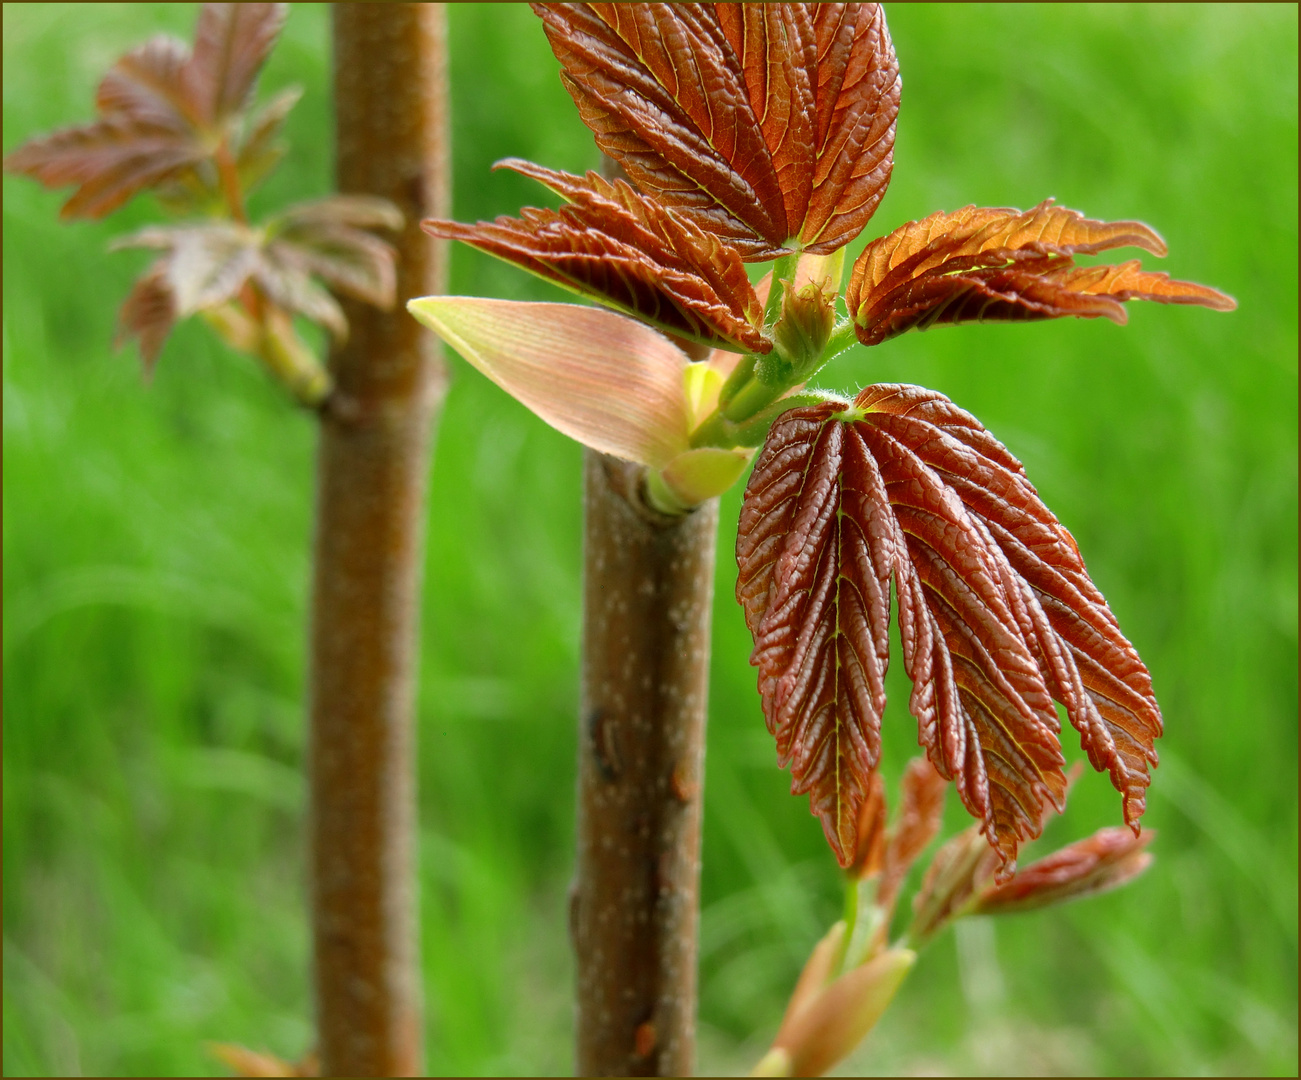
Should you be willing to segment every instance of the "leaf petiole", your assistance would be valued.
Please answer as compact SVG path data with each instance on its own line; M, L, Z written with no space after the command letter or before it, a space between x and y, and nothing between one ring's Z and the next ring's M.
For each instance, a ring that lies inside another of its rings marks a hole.
M780 398L742 422L731 421L722 410L715 410L692 433L690 443L693 448L710 446L728 449L739 447L759 447L764 441L773 423L788 410L834 401L843 405L842 400L831 394L820 391L808 391Z
M718 398L718 409L726 407L741 388L750 380L754 372L757 360L754 354L745 354L720 388Z
M824 349L819 366L828 362L857 343L857 337L854 323L849 319L838 320Z

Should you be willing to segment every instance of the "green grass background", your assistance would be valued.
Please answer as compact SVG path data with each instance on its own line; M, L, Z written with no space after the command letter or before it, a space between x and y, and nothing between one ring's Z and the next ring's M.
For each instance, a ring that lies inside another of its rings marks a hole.
M1297 1064L1297 10L1295 6L902 7L887 10L904 80L893 183L861 242L909 219L971 203L1027 207L1050 195L1097 218L1147 220L1170 242L1163 270L1234 294L1235 314L1132 304L1127 328L1102 321L946 328L849 353L819 380L841 391L884 379L933 386L973 412L1022 459L1044 499L1075 534L1092 574L1151 669L1168 728L1145 822L1159 831L1152 871L1120 893L1026 917L966 923L934 944L846 1071L874 1073L1296 1074ZM146 256L104 253L108 240L152 219L146 198L104 223L57 224L62 196L4 178L4 844L3 1063L6 1074L216 1074L204 1040L232 1040L296 1057L311 1041L303 855L302 710L314 428L248 360L224 352L199 325L179 328L147 386L132 351L111 351L116 309ZM572 973L562 908L571 867L580 582L580 451L457 360L433 462L419 705L421 927L431 1073L559 1073L571 1069ZM707 766L701 971L701 1071L747 1071L767 1044L802 959L840 907L837 871L804 800L792 799L762 721L733 579L738 490L723 499ZM463 221L513 212L540 192L489 164L512 154L571 170L595 166L596 151L560 84L539 24L524 5L451 6L456 214ZM3 10L4 150L41 131L88 120L97 76L124 50L157 31L191 35L194 5L5 5ZM330 188L329 19L322 5L296 5L262 80L263 93L297 81L307 92L288 123L293 153L253 202L257 211ZM460 248L454 254L454 292L542 299L554 295L526 275ZM1090 772L1043 843L1056 844L1119 820L1119 797ZM889 778L916 748L900 663L885 724Z

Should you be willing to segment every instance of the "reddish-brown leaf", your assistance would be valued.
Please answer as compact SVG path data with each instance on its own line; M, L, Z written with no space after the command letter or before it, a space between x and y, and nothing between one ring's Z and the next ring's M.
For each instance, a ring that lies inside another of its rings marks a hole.
M944 798L948 783L925 757L915 757L908 763L901 782L902 802L899 819L891 829L884 855L884 867L877 900L878 904L889 909L911 866L939 832L942 822Z
M738 536L738 594L756 643L751 661L759 667L759 681L767 723L777 740L779 765L792 767L792 794L810 792L812 812L821 818L825 833L842 866L850 865L856 850L859 811L880 755L880 722L885 704L884 677L888 660L889 578L899 560L904 538L893 517L880 471L853 427L832 419L840 406L829 404L788 411L773 427L747 487Z
M845 297L860 341L871 346L910 329L963 321L1036 320L1066 316L1107 317L1122 324L1126 317L1120 302L1131 299L1198 304L1221 310L1233 309L1235 301L1215 290L1141 270L1136 260L1114 267L1077 268L1070 256L1135 245L1158 255L1166 254L1166 245L1150 228L1137 222L1103 223L1047 201L1030 211L968 207L953 213L940 213L906 225L869 245L855 263Z
M336 195L292 208L269 224L274 237L269 246L280 263L295 265L317 276L337 291L386 310L394 305L396 290L396 251L390 244L366 230L372 228L401 229L402 214L388 200L354 195Z
M146 376L151 374L167 337L177 318L174 296L167 279L167 259L159 260L135 282L119 312L119 326L115 341L115 349L133 338L138 338L142 360Z
M804 218L812 192L815 158L814 137L817 46L809 5L794 3L721 3L712 5L736 60L748 92L749 109L761 129L782 194L786 236L794 236Z
M854 856L859 810L879 754L891 573L895 576L905 666L914 685L910 704L931 762L955 787L1010 874L1019 841L1039 835L1047 804L1060 809L1066 787L1053 697L1065 705L1095 768L1107 769L1124 798L1126 820L1136 827L1161 725L1148 674L1086 573L1073 540L1037 497L1016 460L973 419L940 395L913 387L882 385L863 390L850 410L834 402L787 412L773 427L747 488L738 539L738 596L752 631L766 719L777 738L779 761L792 767L792 790L807 791L843 866Z
M620 163L637 186L736 248L747 261L775 258L790 244L808 245L815 253L829 253L853 238L870 217L888 182L899 91L897 65L879 5L729 4L534 4L562 67L562 78L601 149Z
M1029 910L1068 900L1097 894L1123 885L1146 869L1151 863L1152 855L1144 850L1155 834L1151 831L1137 837L1126 828L1104 828L1085 839L1072 844L1020 870L1007 883L988 885L978 897L974 910L976 914L1000 914Z
M201 121L196 107L186 91L183 74L190 57L188 46L169 36L161 35L147 41L119 59L101 80L96 92L96 108L106 118L115 116L145 127L174 131L180 137L192 136Z
M735 252L682 216L642 196L623 181L608 182L592 171L582 178L513 159L499 163L539 180L571 201L558 211L525 208L522 219L503 217L474 225L432 220L421 223L430 234L460 240L568 288L683 337L709 344L760 352L770 351L772 345L762 335L762 308Z
M866 795L859 809L855 854L849 870L854 877L863 880L881 872L884 862L887 840L887 808L884 789L884 782L879 771L873 770L869 776Z
M287 5L270 3L209 3L203 5L196 31L193 51L180 78L188 98L194 105L197 123L206 127L216 126L245 106L259 71L280 31L287 13Z
M1147 669L1123 635L1106 601L1089 578L1073 538L1041 501L1019 462L971 416L940 394L919 388L885 384L864 389L855 404L871 410L877 424L912 444L920 459L956 493L992 548L1000 552L1005 594L1050 694L1064 705L1095 770L1108 770L1113 784L1123 797L1125 821L1136 830L1143 811L1150 767L1158 761L1153 741L1162 733L1162 721Z
M236 162L242 187L247 192L269 173L286 151L279 139L285 119L302 94L301 88L291 87L277 94L248 119L239 142Z
M101 119L93 124L62 130L23 145L6 158L5 169L31 176L50 188L75 183L78 189L62 208L61 217L103 217L144 189L194 177L193 169L210 157L220 127L243 106L258 71L284 19L284 4L207 4L201 12L194 53L173 38L157 36L119 59L102 79L95 100ZM203 189L204 183L192 182L189 186Z
M855 238L872 216L889 183L901 85L898 65L880 4L816 4L814 19L817 45L816 130L816 162L811 199L799 237L814 253L830 253Z
M995 878L999 864L998 854L988 846L978 826L972 826L946 841L931 859L918 890L913 899L914 916L906 934L912 942L924 943L953 919L967 912L977 890L985 887Z
M276 216L270 224L283 234L297 239L323 227L345 227L357 229L383 229L389 231L398 231L403 227L404 219L400 210L390 201L380 197L355 194L337 194L290 207Z
M166 180L194 163L203 155L199 145L166 129L145 127L126 119L115 117L91 125L69 128L29 142L12 152L5 160L5 170L29 175L48 188L74 184L79 187L60 210L64 220L77 217L101 218L129 200L137 192Z
M601 149L620 163L638 187L736 248L747 260L775 258L788 235L782 190L760 126L749 106L749 92L734 54L710 5L593 4L534 4L562 69L562 79Z

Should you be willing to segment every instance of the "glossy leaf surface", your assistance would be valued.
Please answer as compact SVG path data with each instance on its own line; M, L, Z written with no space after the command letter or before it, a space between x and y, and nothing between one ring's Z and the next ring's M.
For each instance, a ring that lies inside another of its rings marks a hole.
M522 218L502 217L473 225L434 220L421 223L430 234L459 240L675 334L705 343L761 352L772 349L761 333L762 309L736 253L684 217L644 197L623 181L608 182L592 171L585 178L510 159L500 164L537 179L570 201L558 211L525 208Z
M899 95L897 63L879 5L727 4L534 4L562 67L562 79L601 149L620 163L638 187L734 247L747 260L770 260L797 243L825 255L854 237L870 217L888 184Z
M1167 251L1164 241L1148 227L1138 222L1104 223L1047 202L1029 211L968 207L953 213L939 213L905 226L867 246L854 265L845 298L860 341L871 346L910 329L924 329L934 324L979 321L1035 320L1067 316L1106 317L1120 323L1127 321L1121 301L1140 299L1207 306L1222 311L1236 306L1231 298L1204 286L1171 280L1167 275L1142 271L1137 260L1114 267L1077 267L1071 256L1133 245L1162 256Z
M754 654L766 718L777 739L779 762L792 768L792 791L811 793L811 804L843 866L853 858L859 809L877 761L888 647L891 576L895 583L906 669L913 683L910 705L932 765L955 788L1010 873L1019 841L1038 835L1046 805L1060 808L1066 784L1053 699L1063 702L1095 769L1107 769L1124 798L1126 820L1136 828L1162 723L1147 672L1089 579L1072 538L1039 499L1019 464L976 420L937 393L897 384L864 389L850 408L833 403L789 411L774 425L747 487L738 540L738 594L755 640Z

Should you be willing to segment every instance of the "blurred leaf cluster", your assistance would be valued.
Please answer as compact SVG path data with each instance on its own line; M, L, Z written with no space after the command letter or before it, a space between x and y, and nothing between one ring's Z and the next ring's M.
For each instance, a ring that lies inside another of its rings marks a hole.
M1212 281L1239 300L1234 315L1135 308L1124 331L1104 322L937 330L839 358L822 380L843 391L873 380L923 383L961 401L1007 444L1077 541L1092 575L1151 669L1167 725L1145 821L1158 831L1153 869L1118 893L1010 919L967 919L935 946L846 1070L876 1072L1289 1074L1297 1070L1297 13L1293 6L898 7L888 12L904 82L894 180L876 216L882 229L966 203L1031 206L1047 193L1098 218L1146 220L1169 241L1171 276ZM143 263L103 252L108 240L154 217L140 199L110 223L58 224L59 195L4 178L4 1067L13 1074L219 1072L202 1045L215 1038L298 1058L310 1039L301 829L302 691L314 430L251 365L235 364L199 326L179 325L151 387L110 347L116 308ZM501 1074L569 1071L572 969L562 928L571 858L581 530L579 449L456 360L432 478L420 694L421 900L430 1072ZM726 525L720 538L705 815L701 1071L747 1070L770 1043L802 962L840 908L840 878L803 800L790 799L761 717ZM488 219L535 199L528 180L489 165L515 155L579 173L598 164L536 19L524 5L451 6L456 219ZM4 5L4 147L83 118L99 73L138 42L158 32L189 36L195 5ZM291 153L250 199L250 216L330 191L328 10L296 4L259 83L267 96L299 83L306 93L284 124ZM462 248L453 254L453 293L563 300L524 273ZM1051 851L1115 821L1115 796L1102 777L1088 775L1041 843ZM916 741L902 670L890 671L886 776L894 786ZM736 522L738 490L721 517Z

